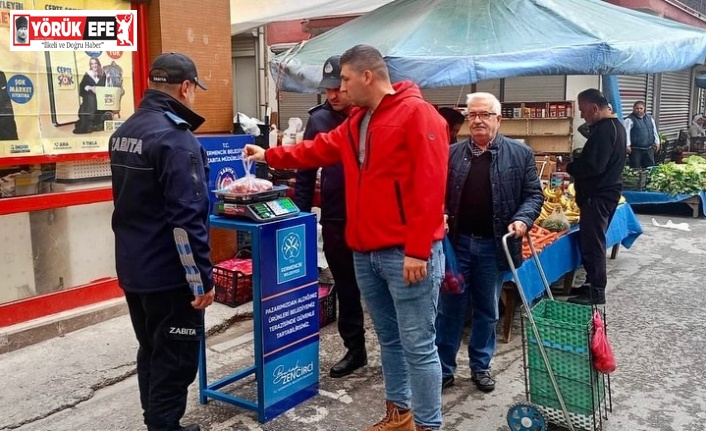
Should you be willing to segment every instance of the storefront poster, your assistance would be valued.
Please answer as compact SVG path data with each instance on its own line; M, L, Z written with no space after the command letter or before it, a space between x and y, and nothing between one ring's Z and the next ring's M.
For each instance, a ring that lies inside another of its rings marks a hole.
M11 52L9 47L10 37L10 6L15 10L50 10L73 9L112 10L129 9L129 3L118 0L21 0L10 2L0 2L0 87L6 86L0 90L0 156L13 156L107 151L109 135L134 111L134 99L132 77L132 56L130 52L77 51L73 52Z

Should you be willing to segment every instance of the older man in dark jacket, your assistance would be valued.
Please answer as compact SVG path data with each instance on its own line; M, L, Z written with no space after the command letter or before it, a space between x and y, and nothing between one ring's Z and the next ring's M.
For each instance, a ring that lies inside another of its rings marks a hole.
M509 269L501 244L501 237L509 232L516 234L509 244L515 265L519 265L521 257L521 240L539 214L543 201L533 153L526 145L498 134L501 117L501 106L496 97L488 93L468 94L468 118L471 138L453 145L450 150L446 203L450 236L458 259L459 271L464 275L466 286L462 294L442 294L437 321L437 344L442 366L442 389L453 385L456 366L456 357L461 341L466 311L470 303L472 310L472 330L469 346L469 360L473 381L480 390L490 393L495 387L495 382L490 373L490 363L496 347L496 326L499 318L498 305L502 282L502 271Z

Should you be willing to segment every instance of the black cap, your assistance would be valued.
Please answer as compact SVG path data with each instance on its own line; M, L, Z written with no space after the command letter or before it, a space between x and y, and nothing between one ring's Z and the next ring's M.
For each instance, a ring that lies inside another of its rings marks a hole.
M150 72L150 80L153 82L159 82L177 84L187 81L193 82L205 91L208 88L197 78L197 70L195 64L190 58L183 54L171 52L162 54L157 57L152 64Z
M20 16L16 17L15 22L16 29L24 28L28 28L28 18L25 16Z
M323 69L323 77L319 85L319 88L330 89L335 89L340 87L341 83L341 79L340 75L341 73L340 58L339 54L328 58L324 64Z

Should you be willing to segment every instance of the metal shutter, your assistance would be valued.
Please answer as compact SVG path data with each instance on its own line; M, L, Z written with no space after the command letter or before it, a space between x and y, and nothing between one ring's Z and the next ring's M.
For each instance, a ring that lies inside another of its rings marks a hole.
M506 78L504 81L504 98L503 102L522 102L545 101L558 101L565 100L566 96L566 76L562 75L556 76L533 76Z
M647 84L645 102L646 100L646 109L648 113L652 114L657 111L655 111L655 99L654 101L656 74L649 74L647 77Z
M319 103L318 99L319 95L315 93L306 93L280 92L278 99L278 112L279 114L278 127L281 131L288 127L288 122L291 117L299 117L305 126L309 116L307 110Z
M232 57L239 57L256 56L256 44L257 38L250 33L236 35L231 37L232 49Z
M464 106L466 102L466 95L471 92L471 85L467 85L465 86L461 86L445 87L426 89L421 90L423 98L430 103L439 106L454 106L459 105Z
M472 84L461 86L445 87L426 89L422 89L422 94L425 100L435 105L442 106L457 106L455 105L466 106L467 95L472 92ZM500 98L500 88L501 80L493 80L483 81L476 84L475 92L489 92Z
M682 70L682 71L663 73L661 79L659 113L657 120L658 130L662 134L666 135L668 139L676 139L678 135L679 130L687 128L690 122L689 119L691 100L692 76L692 69Z
M634 103L640 100L646 102L647 97L647 87L648 75L644 74L640 75L619 75L618 80L622 111L624 119L632 112Z
M697 93L697 97L696 108L694 114L703 114L706 110L706 90L702 88L698 88L696 89Z

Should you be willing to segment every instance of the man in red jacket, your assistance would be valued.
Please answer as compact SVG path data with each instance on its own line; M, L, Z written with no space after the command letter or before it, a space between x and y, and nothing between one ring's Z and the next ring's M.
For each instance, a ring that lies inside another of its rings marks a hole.
M439 288L444 271L444 259L440 241L444 235L443 209L448 160L449 127L432 105L424 101L417 86L408 80L392 85L386 65L379 51L367 45L356 45L341 56L341 91L347 93L355 106L347 120L335 129L292 147L279 147L266 150L251 144L244 150L251 160L265 161L274 168L310 168L342 162L344 167L347 218L346 241L354 252L355 271L361 293L369 311L380 342L387 410L385 417L366 431L405 431L438 430L441 425L441 371L435 342L435 323Z

